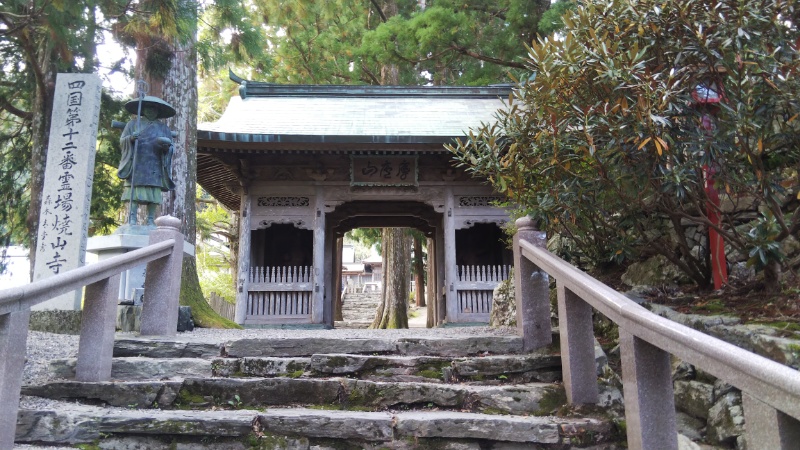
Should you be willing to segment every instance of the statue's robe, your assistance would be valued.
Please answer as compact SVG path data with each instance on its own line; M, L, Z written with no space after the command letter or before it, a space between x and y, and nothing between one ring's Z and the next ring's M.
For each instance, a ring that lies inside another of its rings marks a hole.
M131 200L141 203L161 203L161 192L174 189L175 185L171 177L171 169L174 147L171 141L171 132L165 123L157 121L150 121L142 117L139 125L141 129L138 138L138 145L129 138L137 128L137 120L130 120L124 129L120 140L122 153L117 173L118 177L125 180L125 187L122 198L125 202ZM158 138L166 138L170 140L170 145L163 145ZM131 196L131 186L133 186L133 193Z

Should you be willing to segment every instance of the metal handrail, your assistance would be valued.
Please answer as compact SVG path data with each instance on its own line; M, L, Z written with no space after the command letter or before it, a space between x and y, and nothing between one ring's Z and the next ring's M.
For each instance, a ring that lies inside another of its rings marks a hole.
M800 375L796 370L721 340L652 313L621 294L544 249L521 239L519 244L522 255L542 270L552 276L584 301L631 334L692 364L740 389L757 397L763 402L795 418L800 420Z
M0 315L21 311L48 300L58 295L75 290L122 272L163 257L169 255L176 244L174 239L170 239L145 247L95 263L77 268L45 279L33 282L29 284L0 291Z

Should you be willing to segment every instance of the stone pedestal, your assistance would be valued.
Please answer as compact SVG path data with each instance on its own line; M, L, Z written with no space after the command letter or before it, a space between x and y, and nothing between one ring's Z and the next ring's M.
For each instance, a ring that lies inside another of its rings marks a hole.
M97 254L100 261L138 249L147 246L149 242L148 233L138 234L114 234L107 236L100 236L89 238L87 246L87 252ZM130 304L141 305L145 276L146 265L141 265L133 269L123 272L120 277L119 296L120 302ZM152 229L156 227L148 227Z
M98 255L99 261L132 251L149 245L149 233L156 228L155 226L135 225L123 225L114 234L106 236L97 236L88 239L87 252ZM122 273L120 279L119 295L120 303L127 304L141 305L143 297L146 265L142 265ZM184 241L184 255L194 255L194 246Z

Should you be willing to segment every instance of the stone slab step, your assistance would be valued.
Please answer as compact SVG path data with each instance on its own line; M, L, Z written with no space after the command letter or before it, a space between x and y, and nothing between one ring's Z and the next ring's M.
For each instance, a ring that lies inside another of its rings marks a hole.
M430 380L448 382L471 381L484 381L488 379L516 381L542 381L551 382L561 379L561 355L538 352L525 355L498 355L479 357L465 357L457 358L422 356L382 356L339 354L331 354L313 355L310 359L309 369L314 373L333 375L343 375L358 376L362 379L409 375L421 376ZM508 380L515 376L517 380Z
M135 357L121 357L112 359L112 366L111 379L116 380L125 380L129 381L142 380L159 380L167 378L208 377L213 376L212 359L190 358L157 358ZM73 358L55 360L50 361L49 370L55 377L65 379L74 379L77 359Z
M37 386L23 386L22 394L54 399L101 403L117 407L158 408L217 408L231 405L256 408L270 406L313 405L330 408L382 410L393 408L433 408L489 412L498 414L545 415L552 413L565 404L567 396L560 385L541 383L490 386L480 385L391 382L380 382L342 378L319 379L267 378L192 378L181 381L93 382L55 382Z
M115 339L113 353L113 357L137 357L160 358L207 358L220 357L222 350L222 344L177 340L166 338L130 338L124 337Z
M419 356L332 354L313 355L309 357L260 357L204 359L194 358L162 358L122 357L112 359L112 380L126 381L176 379L204 377L310 377L349 376L378 381L477 382L528 382L532 381L551 382L561 380L560 356L543 351L522 355L502 355L458 358ZM76 358L52 360L50 364L50 371L57 379L75 379Z
M340 329L367 329L372 324L372 320L346 320L342 321L334 321L334 327Z
M239 339L220 344L163 339L141 338L120 338L115 341L114 357L127 357L178 358L184 357L201 358L211 358L221 356L237 357L292 356L307 356L324 353L387 354L445 356L467 356L483 354L515 354L522 353L522 340L516 336L472 336L456 338L371 338L349 339L324 338Z
M19 410L16 439L18 443L73 444L93 443L102 448L104 441L114 442L126 437L134 441L162 436L172 440L191 437L202 443L207 438L236 438L249 444L249 448L359 448L358 443L383 446L387 448L411 448L408 443L446 442L450 440L473 445L456 447L425 446L420 448L509 448L496 445L503 443L539 444L546 448L560 448L579 442L584 445L606 442L614 437L614 429L609 421L593 418L519 417L439 411L383 412L331 411L300 408L256 410L181 411L169 410L130 410L71 404L54 410ZM347 443L351 446L312 446L315 438ZM267 446L273 443L287 442L291 438L298 446Z

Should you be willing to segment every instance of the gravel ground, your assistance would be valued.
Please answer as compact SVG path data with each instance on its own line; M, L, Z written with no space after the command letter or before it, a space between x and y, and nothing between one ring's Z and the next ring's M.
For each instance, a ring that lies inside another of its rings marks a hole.
M240 339L271 338L275 339L292 338L318 338L322 337L343 338L400 338L405 337L422 338L443 337L452 338L474 336L509 336L516 335L516 328L464 327L433 328L419 328L392 330L342 329L325 330L317 329L268 329L228 330L199 328L187 333L179 333L175 339L188 342L221 343L232 340ZM56 379L48 372L49 360L77 357L79 337L77 336L30 331L27 343L27 358L23 373L23 384L42 384ZM55 409L65 407L65 402L27 396L22 396L20 400L20 408L29 409ZM66 450L74 447L54 447L16 444L14 450ZM118 333L116 337L136 337L135 333Z

